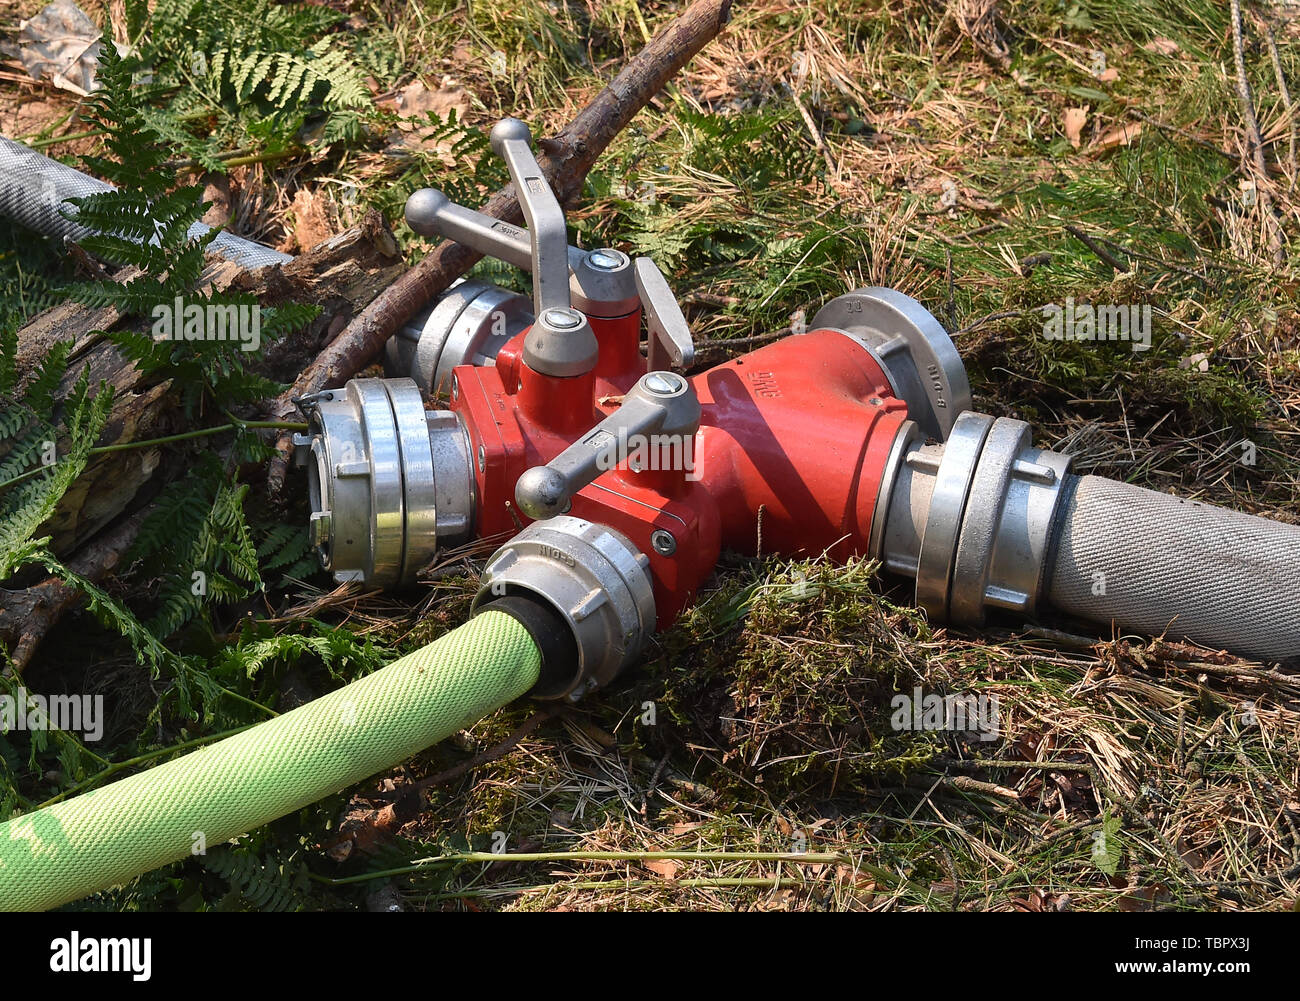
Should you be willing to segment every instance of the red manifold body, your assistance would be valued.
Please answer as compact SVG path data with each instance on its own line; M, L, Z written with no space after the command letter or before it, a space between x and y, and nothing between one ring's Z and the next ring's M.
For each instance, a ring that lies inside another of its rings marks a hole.
M572 498L572 515L617 529L651 559L659 628L665 628L686 607L715 565L722 547L754 554L761 534L763 552L793 554L829 553L836 560L867 551L872 520L887 459L907 409L870 353L852 338L837 330L814 330L772 344L696 375L691 381L701 405L701 423L685 461L668 470L660 463L638 470L625 463L602 474ZM528 522L514 502L514 486L526 469L548 462L617 408L622 396L644 372L638 347L639 312L613 320L590 319L600 344L600 360L594 372L571 378L548 377L522 363L523 333L504 347L493 367L457 367L452 406L467 427L475 463L478 535L510 537ZM672 534L676 549L666 555L651 539L658 530Z

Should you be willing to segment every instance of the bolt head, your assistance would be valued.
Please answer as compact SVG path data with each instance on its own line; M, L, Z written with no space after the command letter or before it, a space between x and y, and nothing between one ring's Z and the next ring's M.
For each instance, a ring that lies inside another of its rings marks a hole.
M686 388L686 380L677 373L661 371L656 371L647 374L642 380L644 388L651 393L658 396L671 396L681 392Z
M653 532L651 536L651 543L656 552L665 556L671 556L675 553L677 546L676 541L672 534L665 530L659 529Z
M570 308L552 307L544 311L541 318L543 323L548 327L559 330L573 330L579 328L583 321L581 316L577 311Z
M611 248L601 248L590 251L587 255L586 262L594 270L609 272L620 270L630 263L626 255L621 252Z

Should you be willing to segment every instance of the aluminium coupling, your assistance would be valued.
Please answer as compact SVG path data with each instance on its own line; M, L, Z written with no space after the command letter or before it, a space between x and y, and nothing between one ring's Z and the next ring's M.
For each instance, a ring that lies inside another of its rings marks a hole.
M327 390L300 401L310 423L307 435L294 435L295 463L307 470L310 510L310 533L323 567L340 583L354 581L381 588L410 584L438 550L468 541L472 534L475 493L468 436L458 416L450 411L425 411L422 394L411 379L354 379L342 389Z

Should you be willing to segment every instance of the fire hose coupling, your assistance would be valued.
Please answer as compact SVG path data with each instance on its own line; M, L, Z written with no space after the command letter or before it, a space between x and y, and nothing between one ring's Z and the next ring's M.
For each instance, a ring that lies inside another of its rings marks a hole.
M1047 606L1091 621L1114 624L1149 634L1182 638L1267 661L1300 657L1300 528L1094 476L1074 476L1069 455L1032 447L1030 427L1021 421L968 412L961 414L944 444L925 444L919 428L909 422L898 431L886 469L869 548L890 571L915 579L916 602L935 623L979 626L992 608L1028 617Z
M357 581L376 588L409 584L439 548L457 545L472 537L475 494L469 439L459 418L452 411L426 411L419 388L409 379L356 379L342 389L325 391L299 401L310 422L308 434L294 436L295 464L306 468L311 509L310 534L323 565L339 583Z
M532 304L527 297L486 282L463 280L458 281L389 339L385 351L385 374L391 377L410 377L427 396L450 392L452 370L459 365L492 365L503 346L534 322Z
M1032 615L1042 595L1047 557L1060 498L1071 460L1067 455L1032 447L1031 427L1025 422L969 412L958 415L944 444L926 444L919 428L910 421L898 432L881 487L881 505L873 522L872 550L889 570L915 579L917 603L935 623L982 625L989 607Z
M964 364L945 328L920 302L896 290L882 287L861 288L831 300L815 314L809 330L834 329L844 333L865 348L883 370L896 398L907 402L909 415L919 424L921 432L938 441L945 440L960 414L972 408L972 397Z
M649 561L623 534L611 528L571 516L563 515L529 525L488 559L473 606L476 611L508 598L525 598L539 603L557 613L574 640L567 656L546 659L540 681L530 694L533 698L578 700L584 695L609 683L617 673L636 659L656 629L656 610ZM576 670L571 653L576 649Z

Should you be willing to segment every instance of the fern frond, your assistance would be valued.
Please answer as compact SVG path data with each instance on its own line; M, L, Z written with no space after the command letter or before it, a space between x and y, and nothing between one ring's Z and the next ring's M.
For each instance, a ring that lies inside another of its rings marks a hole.
M4 580L33 559L32 545L41 541L34 538L36 532L54 512L59 501L84 469L91 448L107 420L112 403L112 390L103 382L92 397L89 388L89 367L83 372L65 406L65 425L68 441L65 452L47 472L5 496L0 508L0 580Z

